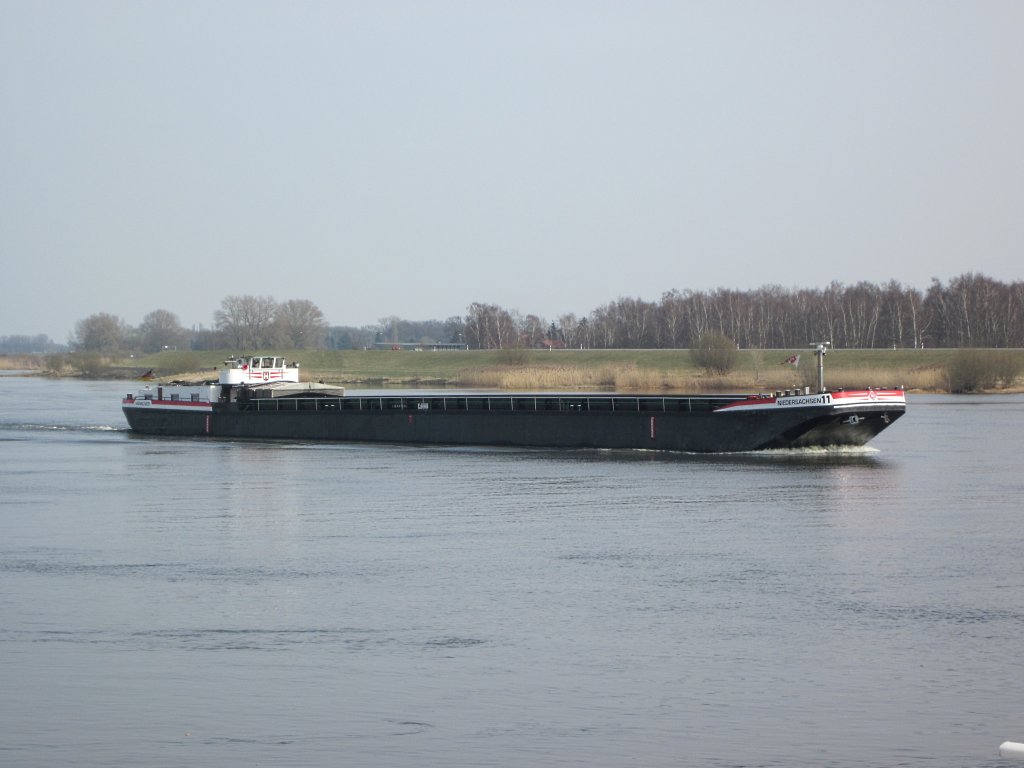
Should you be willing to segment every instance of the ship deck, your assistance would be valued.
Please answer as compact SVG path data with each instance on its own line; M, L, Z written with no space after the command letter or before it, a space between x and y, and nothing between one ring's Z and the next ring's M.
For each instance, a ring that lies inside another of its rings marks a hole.
M266 411L311 410L340 411L479 412L483 411L506 412L557 412L562 411L655 413L678 412L710 412L723 406L749 399L749 395L632 396L599 394L562 394L540 395L532 394L387 395L348 395L341 397L312 397L256 398L238 402L239 411Z

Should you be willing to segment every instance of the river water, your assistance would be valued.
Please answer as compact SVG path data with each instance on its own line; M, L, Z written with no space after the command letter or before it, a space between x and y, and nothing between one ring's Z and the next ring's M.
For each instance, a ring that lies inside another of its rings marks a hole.
M131 383L38 380L8 375L0 386L0 766L929 766L1000 766L998 743L1024 739L1024 522L1022 516L1024 397L912 397L908 414L861 453L700 457L640 453L248 442L136 437L126 431L118 402Z

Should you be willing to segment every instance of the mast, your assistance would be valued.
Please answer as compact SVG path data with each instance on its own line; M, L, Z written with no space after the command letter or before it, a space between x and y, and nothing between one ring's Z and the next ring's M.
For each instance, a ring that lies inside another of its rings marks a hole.
M818 384L818 393L825 393L824 376L824 359L827 352L827 348L831 346L831 342L825 341L809 344L817 358Z

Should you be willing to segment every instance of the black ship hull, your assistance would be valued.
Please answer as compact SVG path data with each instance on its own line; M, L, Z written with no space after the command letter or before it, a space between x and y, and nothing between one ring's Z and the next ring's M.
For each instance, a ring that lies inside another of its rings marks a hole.
M735 396L711 397L545 396L408 396L317 398L268 398L203 404L124 401L124 412L132 430L141 434L241 438L492 446L641 449L702 453L755 451L769 449L864 445L904 413L903 392L891 391L887 397L832 394L788 398Z

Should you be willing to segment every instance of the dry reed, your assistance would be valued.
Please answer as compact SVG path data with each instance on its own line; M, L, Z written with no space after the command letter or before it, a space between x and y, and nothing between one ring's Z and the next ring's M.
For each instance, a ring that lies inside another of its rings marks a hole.
M45 363L44 359L41 355L29 354L6 354L0 356L0 370L40 370L45 368Z
M830 370L825 370L825 385L830 389L859 389L867 387L902 387L912 390L941 390L945 388L943 369L895 369L864 366L855 368ZM817 386L816 373L812 386Z
M644 391L651 392L663 390L668 388L667 378L661 371L647 368L640 368L633 365L616 369L613 386L617 389L622 390Z
M592 368L572 366L554 366L496 367L465 369L459 372L458 384L462 386L485 387L524 391L537 390L607 388L660 391L668 386L664 373L651 369L642 369L632 364L624 365L605 365Z
M747 370L720 375L698 375L680 370L665 371L628 364L618 365L609 364L592 368L572 366L499 366L461 370L456 383L462 386L524 391L541 390L572 390L602 388L624 391L660 392L764 392L817 386L816 369L810 366L797 370L790 367ZM831 389L857 389L867 387L903 387L914 390L939 391L945 388L944 368L930 367L913 369L861 366L848 368L826 369L826 386Z

